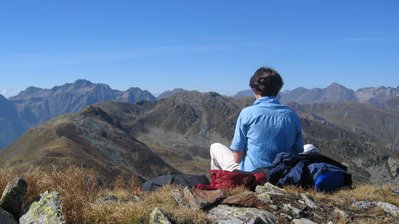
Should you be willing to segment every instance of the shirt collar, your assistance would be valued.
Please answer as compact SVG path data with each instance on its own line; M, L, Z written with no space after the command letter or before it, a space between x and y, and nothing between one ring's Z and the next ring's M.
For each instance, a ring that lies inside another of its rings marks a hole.
M278 98L274 97L264 96L266 97L262 97L256 100L255 99L254 105L261 104L261 103L270 104L280 104L280 102L276 99Z

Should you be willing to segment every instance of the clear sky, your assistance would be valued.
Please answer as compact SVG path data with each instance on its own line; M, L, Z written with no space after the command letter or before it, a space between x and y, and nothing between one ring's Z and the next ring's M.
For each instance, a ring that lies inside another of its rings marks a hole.
M395 87L399 86L399 1L395 0L251 0L140 0L98 0L5 0L0 2L0 94L11 96L30 86L48 88L81 79L87 79L93 82L109 84L114 89L125 90L130 87L139 87L155 94L178 87L203 91L216 91L223 94L233 94L238 91L248 89L248 79L259 66L272 66L283 75L286 90L301 86L306 88L325 87L334 81L355 90L361 87L382 85Z

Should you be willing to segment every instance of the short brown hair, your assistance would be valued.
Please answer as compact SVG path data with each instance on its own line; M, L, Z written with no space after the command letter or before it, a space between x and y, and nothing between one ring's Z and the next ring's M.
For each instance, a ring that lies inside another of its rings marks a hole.
M262 96L277 96L283 85L284 84L282 78L278 72L271 68L267 67L260 67L254 74L251 78L250 80L250 84L249 84L252 89Z

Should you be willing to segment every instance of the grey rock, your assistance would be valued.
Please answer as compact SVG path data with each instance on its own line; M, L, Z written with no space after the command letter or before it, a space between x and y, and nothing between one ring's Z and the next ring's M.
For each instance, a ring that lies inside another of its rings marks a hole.
M384 210L385 212L390 214L394 216L399 216L399 207L388 203L382 202L377 202L376 205Z
M375 207L375 203L368 201L357 201L359 202L354 202L352 205L352 207L354 207L360 210L367 210L372 208Z
M20 224L42 223L61 224L65 224L65 219L62 210L60 196L58 192L52 192L50 193L46 192L41 194L40 200L36 202L32 203L27 213L23 215L20 219Z
M318 224L310 220L305 218L300 218L302 219L294 219L292 222L295 224Z
M271 197L268 193L264 192L266 193L262 193L258 195L257 196L258 200L259 200L264 203L272 203Z
M257 185L255 189L255 192L259 194L261 194L265 192L266 192L266 191L265 187L261 185Z
M309 193L302 193L301 196L305 203L309 208L318 208L318 207L313 198Z
M208 217L211 223L226 224L248 224L265 223L269 224L270 223L276 223L275 218L273 214L267 211L254 208L245 208L231 207L224 205L220 205L208 211Z
M199 203L195 198L194 196L188 188L189 187L185 187L183 191L184 196L186 199L188 203L190 208L195 209L199 209L201 207Z
M285 190L274 185L269 182L268 182L264 184L264 189L265 187L266 191L274 191L282 193L283 193L287 192Z
M178 189L173 189L171 192L172 195L176 201L178 203L179 207L184 208L188 207L187 202L185 202L184 196L182 192Z
M265 188L265 192L266 192L270 195L275 195L282 196L287 192L283 189L278 187L271 184L272 183L267 182L263 187Z
M133 202L137 202L140 201L140 197L139 197L135 195L134 196L133 195L131 199Z
M152 224L169 224L171 223L168 219L162 212L159 208L155 208L151 214L150 213L150 218L149 223Z
M26 194L27 190L27 185L26 181L19 177L17 177L8 184L3 192L2 196L0 200L0 207L7 211L13 215L15 219L19 219L21 211L23 200Z
M272 204L268 206L270 207L270 209L274 210L278 210L278 206L273 204Z
M173 189L171 193L172 193L172 195L181 208L190 208L197 209L201 207L197 200L195 199L193 195L187 187L182 190L180 189Z
M14 219L13 215L6 211L1 208L0 209L0 223L3 224L17 224L17 223Z
M283 206L283 210L291 213L297 216L302 216L304 212L302 212L304 211L300 209L295 207L290 204L284 204Z

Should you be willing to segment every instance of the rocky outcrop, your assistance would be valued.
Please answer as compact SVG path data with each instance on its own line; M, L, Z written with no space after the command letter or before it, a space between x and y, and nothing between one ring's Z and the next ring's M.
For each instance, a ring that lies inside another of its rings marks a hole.
M15 219L19 219L23 201L23 200L27 191L27 185L26 181L19 177L17 177L7 185L4 191L0 200L0 207L12 214Z
M244 223L295 223L302 224L325 223L334 223L339 220L351 223L357 218L362 216L369 217L367 213L377 207L383 211L387 216L396 217L399 215L399 208L395 205L379 201L354 201L351 207L337 207L322 201L316 202L311 193L304 193L298 194L291 191L290 192L270 184L258 185L255 192L247 191L227 197L220 195L221 197L217 200L208 201L207 209L200 206L207 214L209 223L235 223L239 224ZM196 189L193 190L187 188L183 189L173 189L171 193L175 198L181 208L188 208L199 209L198 204L194 206L191 204L196 204L196 196L201 192L208 192Z

